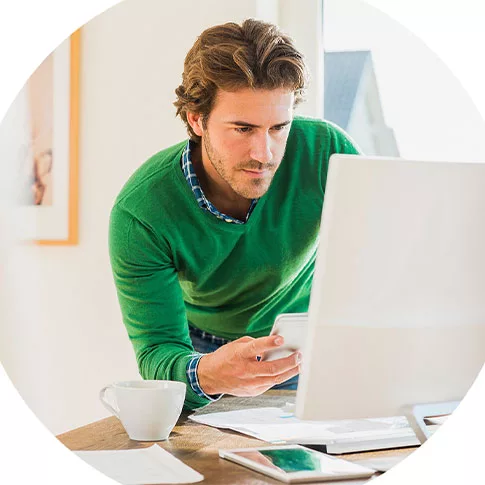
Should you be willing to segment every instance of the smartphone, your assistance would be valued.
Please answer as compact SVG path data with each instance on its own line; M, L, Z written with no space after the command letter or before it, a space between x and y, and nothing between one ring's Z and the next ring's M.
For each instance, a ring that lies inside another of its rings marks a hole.
M349 479L370 477L374 474L375 470L337 458L297 445L281 445L264 447L239 449L219 450L219 456L286 483L295 483Z
M284 344L276 349L268 351L262 356L262 360L266 361L270 361L286 357L292 353L299 350L301 352L304 346L307 332L308 322L308 313L285 313L277 316L271 331L270 335L280 335L284 337Z

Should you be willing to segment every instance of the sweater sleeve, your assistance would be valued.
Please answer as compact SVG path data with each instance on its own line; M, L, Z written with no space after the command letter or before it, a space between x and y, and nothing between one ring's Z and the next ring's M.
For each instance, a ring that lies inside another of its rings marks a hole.
M209 404L209 400L197 395L192 389L187 380L187 365L195 354L189 334L185 307L169 244L156 235L149 225L139 220L117 203L111 213L109 228L109 249L112 270L123 320L129 337L134 349L139 370L143 379L172 380L181 381L187 384L185 407L191 409Z
M331 153L338 153L352 155L363 155L361 150L356 143L350 136L350 135L337 125L331 122L327 121L326 123L328 128L330 132L331 146Z
M326 138L328 141L327 150L324 156L324 165L321 174L321 178L322 190L325 191L327 177L329 166L329 160L332 154L337 153L351 155L361 155L363 154L354 140L342 129L337 125L329 121L325 121L326 134Z

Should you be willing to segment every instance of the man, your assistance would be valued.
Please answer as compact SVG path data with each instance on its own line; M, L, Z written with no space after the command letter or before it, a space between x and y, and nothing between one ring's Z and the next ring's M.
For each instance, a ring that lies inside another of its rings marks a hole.
M272 25L251 19L240 24L229 23L211 28L203 32L186 57L182 83L177 89L176 110L186 124L190 139L157 153L137 170L122 190L112 211L110 225L110 256L124 321L135 351L142 378L180 380L187 383L186 407L194 408L207 404L225 393L240 396L255 396L276 385L295 388L300 360L298 352L270 363L260 359L263 353L282 344L281 338L268 335L276 316L281 313L307 311L314 266L329 156L335 152L355 154L358 150L341 130L327 122L293 117L294 108L302 99L307 77L304 61L290 39Z

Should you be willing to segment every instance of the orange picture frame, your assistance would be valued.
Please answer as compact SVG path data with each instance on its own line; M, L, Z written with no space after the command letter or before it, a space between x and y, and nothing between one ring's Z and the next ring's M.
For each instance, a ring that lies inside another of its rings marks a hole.
M78 218L79 210L79 118L80 96L80 53L81 33L80 28L70 36L69 45L69 117L68 184L67 237L59 238L45 238L34 241L40 245L76 245L79 241L79 222Z

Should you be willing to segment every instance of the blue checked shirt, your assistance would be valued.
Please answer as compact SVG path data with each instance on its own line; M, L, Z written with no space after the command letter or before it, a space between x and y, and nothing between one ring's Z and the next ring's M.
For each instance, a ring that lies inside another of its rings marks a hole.
M181 164L182 169L188 184L192 191L197 201L200 208L209 212L218 218L228 223L239 224L243 224L247 222L257 202L257 199L253 199L244 221L236 219L218 211L212 203L205 197L194 169L191 157L191 152L194 148L194 142L189 140L187 143L182 155ZM198 396L203 397L211 401L215 401L221 398L222 394L211 396L205 394L199 384L197 373L197 369L200 359L205 354L195 353L187 364L186 372L189 384L193 390ZM224 339L202 332L204 339L207 339L214 343L220 343L221 345L227 342Z
M202 389L199 384L197 373L197 369L200 359L204 354L197 353L191 358L187 365L186 372L189 384L193 390L196 394L209 400L212 402L217 400L221 398L223 394L215 395L211 396L206 394Z
M194 148L194 142L189 140L183 152L181 161L182 169L189 186L192 190L200 208L204 210L208 211L218 218L228 223L243 224L247 222L257 202L257 199L253 199L249 208L248 212L244 221L236 219L218 211L215 207L205 196L200 186L198 178L195 172L191 158L191 152Z

